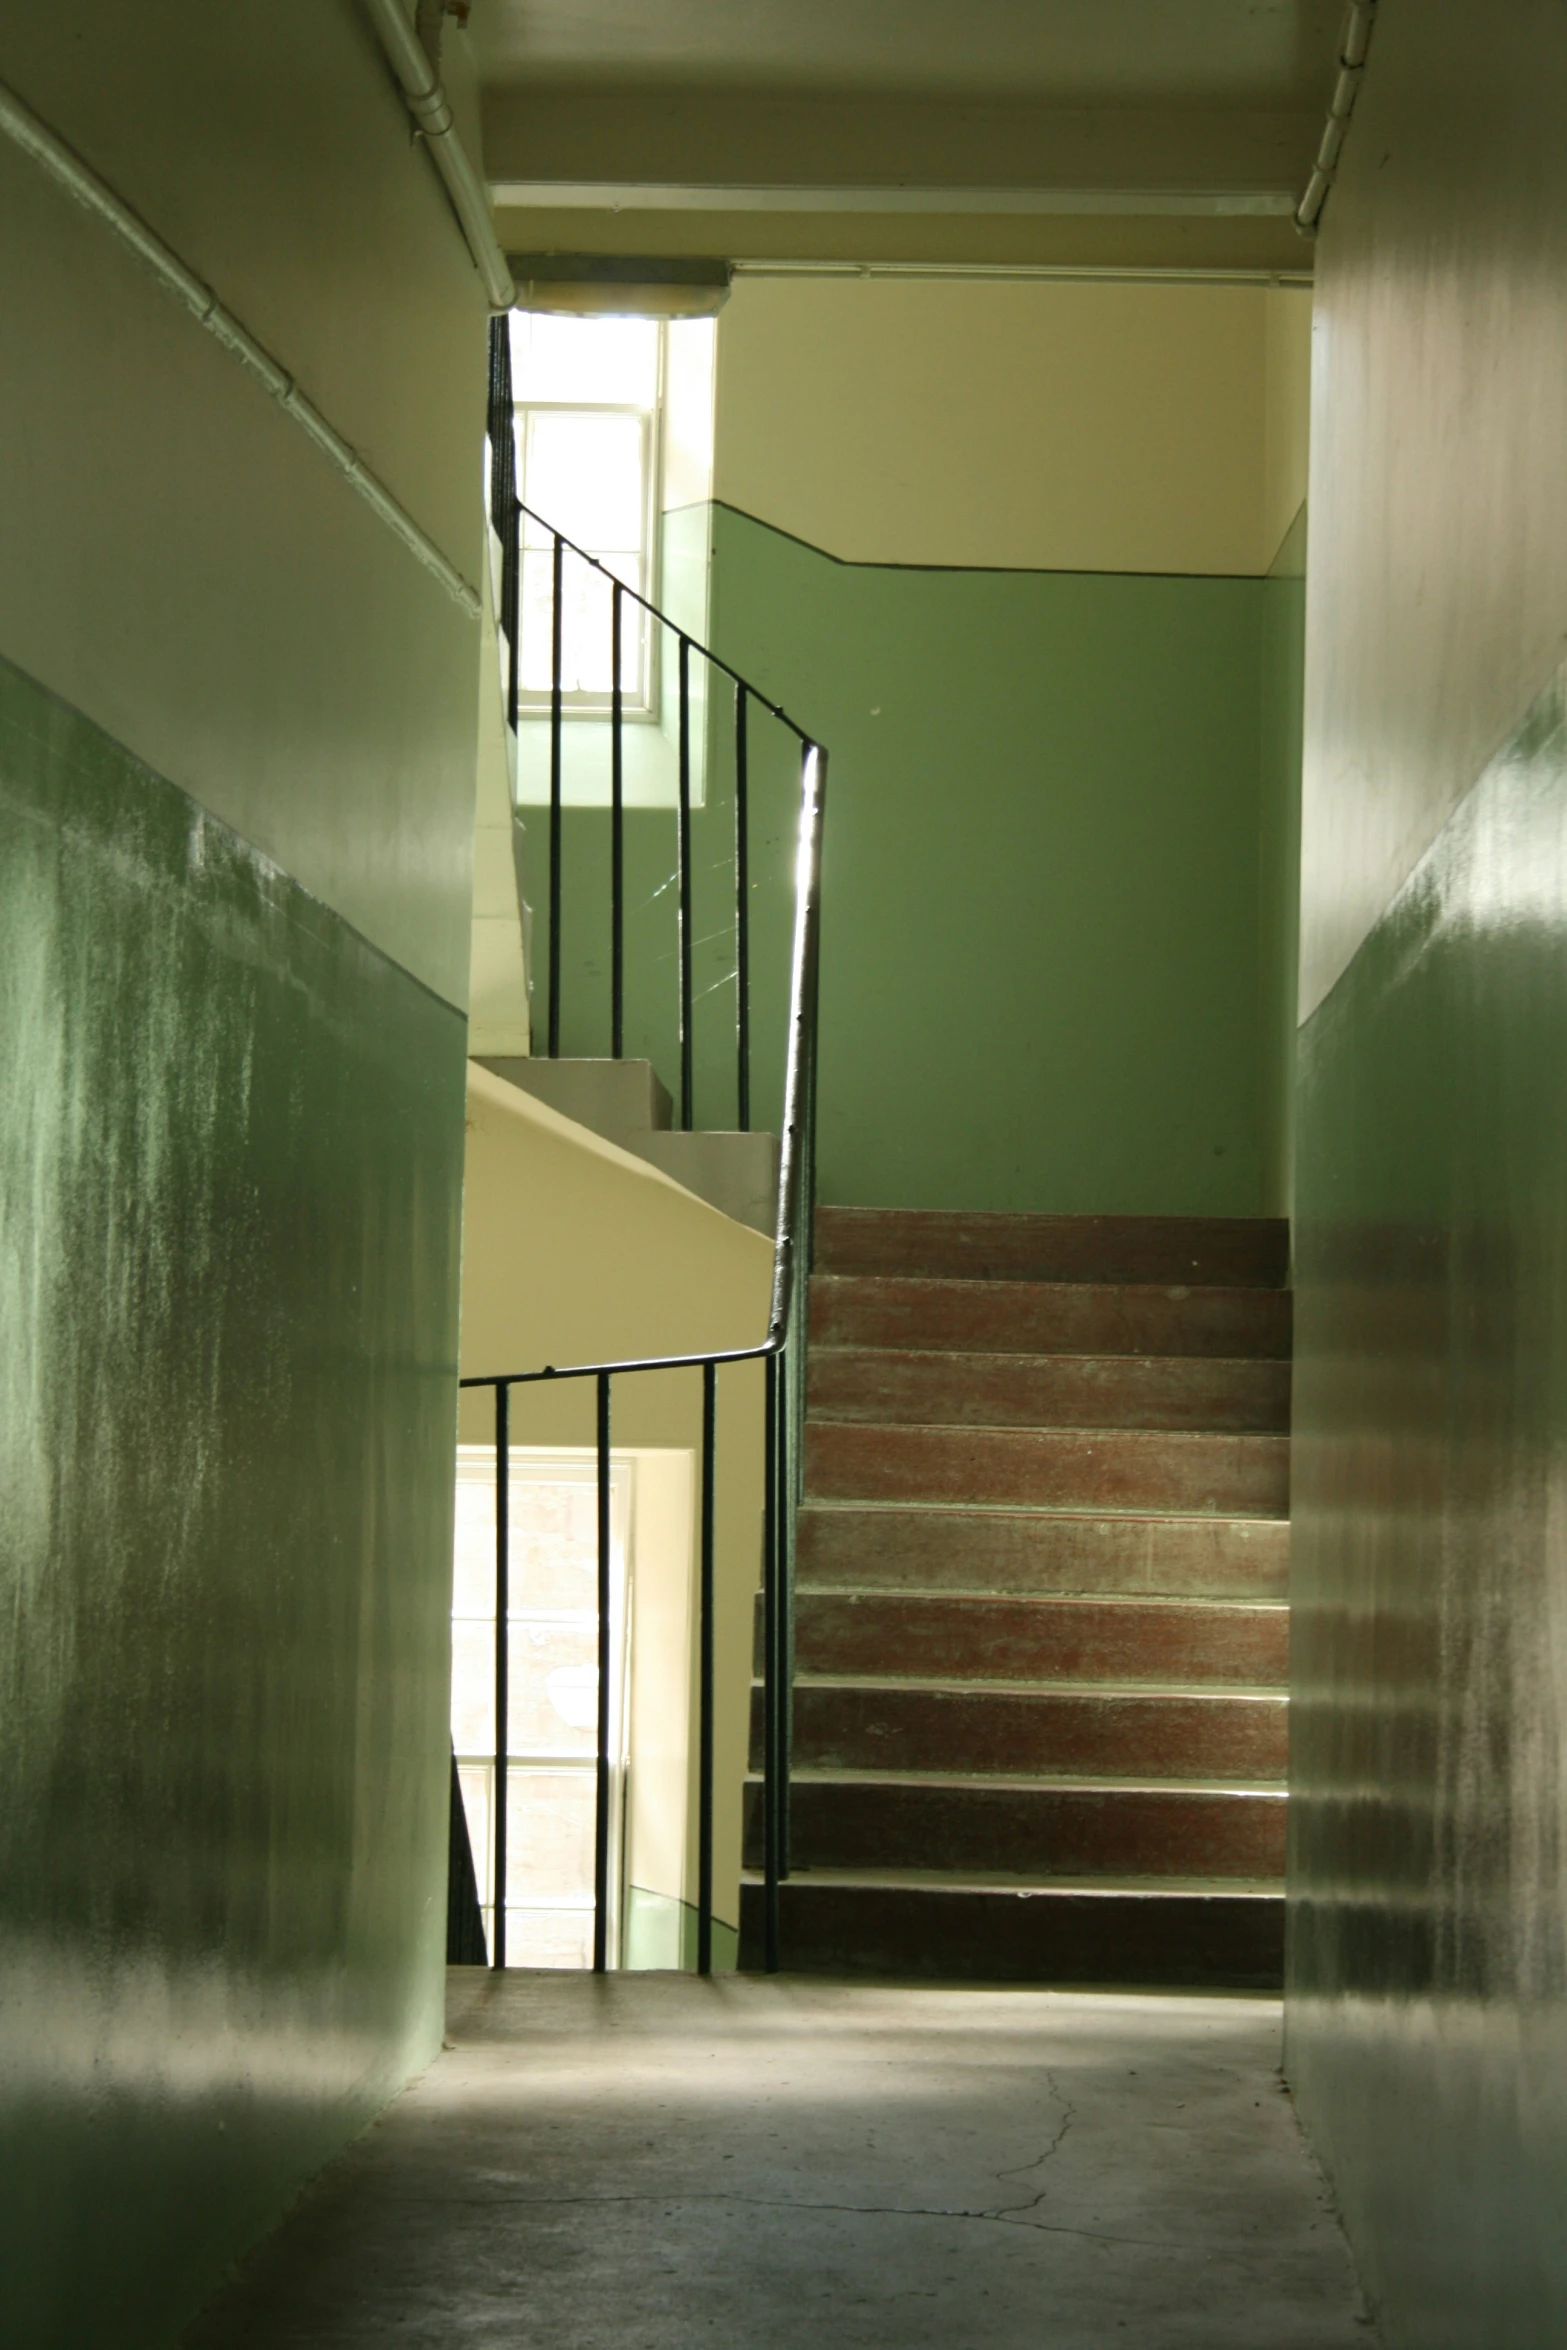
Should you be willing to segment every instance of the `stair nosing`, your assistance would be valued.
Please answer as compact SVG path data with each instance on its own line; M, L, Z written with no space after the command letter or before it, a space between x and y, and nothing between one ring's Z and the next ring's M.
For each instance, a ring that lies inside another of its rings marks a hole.
M1023 1772L1011 1773L898 1770L880 1771L850 1766L792 1766L790 1776L793 1788L832 1786L885 1786L960 1790L996 1787L1011 1791L1093 1793L1217 1797L1237 1802L1286 1803L1289 1783L1284 1779L1237 1779L1232 1776L1195 1780L1155 1777L1145 1772L1122 1775ZM761 1788L765 1782L760 1772L747 1770L746 1785Z
M1189 1701L1287 1705L1289 1688L1283 1684L1251 1683L1186 1683L1086 1680L1079 1678L1012 1680L973 1677L865 1674L831 1674L797 1671L793 1678L793 1689L896 1691L1108 1700ZM749 1687L760 1691L765 1683L754 1678Z
M826 1889L908 1890L941 1894L950 1892L1087 1894L1156 1900L1183 1897L1285 1900L1287 1888L1284 1878L1244 1878L1128 1876L1094 1877L1078 1874L1060 1877L1020 1872L877 1870L873 1868L795 1868L783 1886L817 1886ZM766 1882L764 1871L743 1867L740 1882L760 1889Z

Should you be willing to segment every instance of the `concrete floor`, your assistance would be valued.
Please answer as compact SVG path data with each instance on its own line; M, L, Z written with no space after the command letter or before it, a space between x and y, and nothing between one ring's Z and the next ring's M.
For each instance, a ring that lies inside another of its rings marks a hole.
M1348 2252L1278 2076L1280 2007L1263 1998L842 1986L817 1980L515 1974L453 1977L449 2051L319 2183L187 2337L191 2350L408 2345L430 2350L679 2350L709 2342L755 2350L1225 2350L1329 2350L1373 2341Z

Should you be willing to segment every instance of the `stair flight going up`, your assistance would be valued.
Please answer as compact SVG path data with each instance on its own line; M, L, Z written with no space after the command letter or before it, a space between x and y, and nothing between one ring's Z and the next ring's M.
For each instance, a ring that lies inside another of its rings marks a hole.
M1286 1226L1277 1220L987 1215L821 1208L811 1291L805 1500L798 1529L791 1872L781 1888L781 1961L786 1970L934 1979L1278 1987L1283 1963L1290 1341ZM740 1963L762 1964L761 1687L754 1687Z

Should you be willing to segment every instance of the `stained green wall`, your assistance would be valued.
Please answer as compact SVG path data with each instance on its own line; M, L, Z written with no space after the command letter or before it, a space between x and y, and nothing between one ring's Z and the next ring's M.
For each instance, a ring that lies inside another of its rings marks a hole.
M0 1969L5 1981L0 2207L6 2341L19 2345L161 2345L230 2258L427 2054L440 2033L451 1482L464 1029L462 1019L196 805L8 665L0 665L0 1489L6 1495L0 1659Z
M721 505L712 511L715 646L831 748L824 887L820 1181L823 1197L841 1202L1004 1209L1255 1214L1276 1161L1279 917L1262 879L1265 583L1260 580L919 569L843 564ZM714 740L710 798L696 829L700 1124L732 1117L733 932L722 876L732 824L727 741ZM759 1110L775 1118L795 788L792 767L755 719ZM650 813L631 820L633 1017L628 1034L674 1080L672 824ZM588 894L607 868L606 820L585 812L568 820L566 1050L604 1050L608 940Z
M1567 783L1567 676L1562 677L1459 809L1302 1033L1293 1497L1289 2069L1395 2343L1430 2350L1547 2350L1567 2329L1567 1853L1562 1834L1567 1598L1561 1495L1567 1404Z
M1567 1418L1567 702L1561 670L1567 602L1567 154L1559 134L1567 19L1549 0L1519 0L1488 18L1483 42L1460 0L1380 0L1370 60L1317 246L1306 685L1293 1469L1291 1842L1285 2062L1300 2112L1327 2168L1386 2341L1397 2350L1548 2350L1567 2334L1567 1600L1563 1431Z
M1259 1050L1263 1146L1262 1205L1265 1212L1288 1217L1292 1210L1298 990L1301 775L1303 754L1306 514L1303 506L1286 535L1262 586L1259 876L1262 955Z

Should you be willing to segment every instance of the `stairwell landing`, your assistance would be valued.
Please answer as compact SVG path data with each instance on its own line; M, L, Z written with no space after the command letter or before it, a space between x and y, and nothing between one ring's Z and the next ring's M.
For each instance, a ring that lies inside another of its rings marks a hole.
M804 1485L797 1554L791 1874L781 1888L781 1960L787 1970L902 1977L1276 1988L1282 1980L1286 1753L1289 1359L1288 1226L1275 1220L967 1215L824 1207L817 1216ZM761 1964L761 1694L755 1687L740 1963Z

